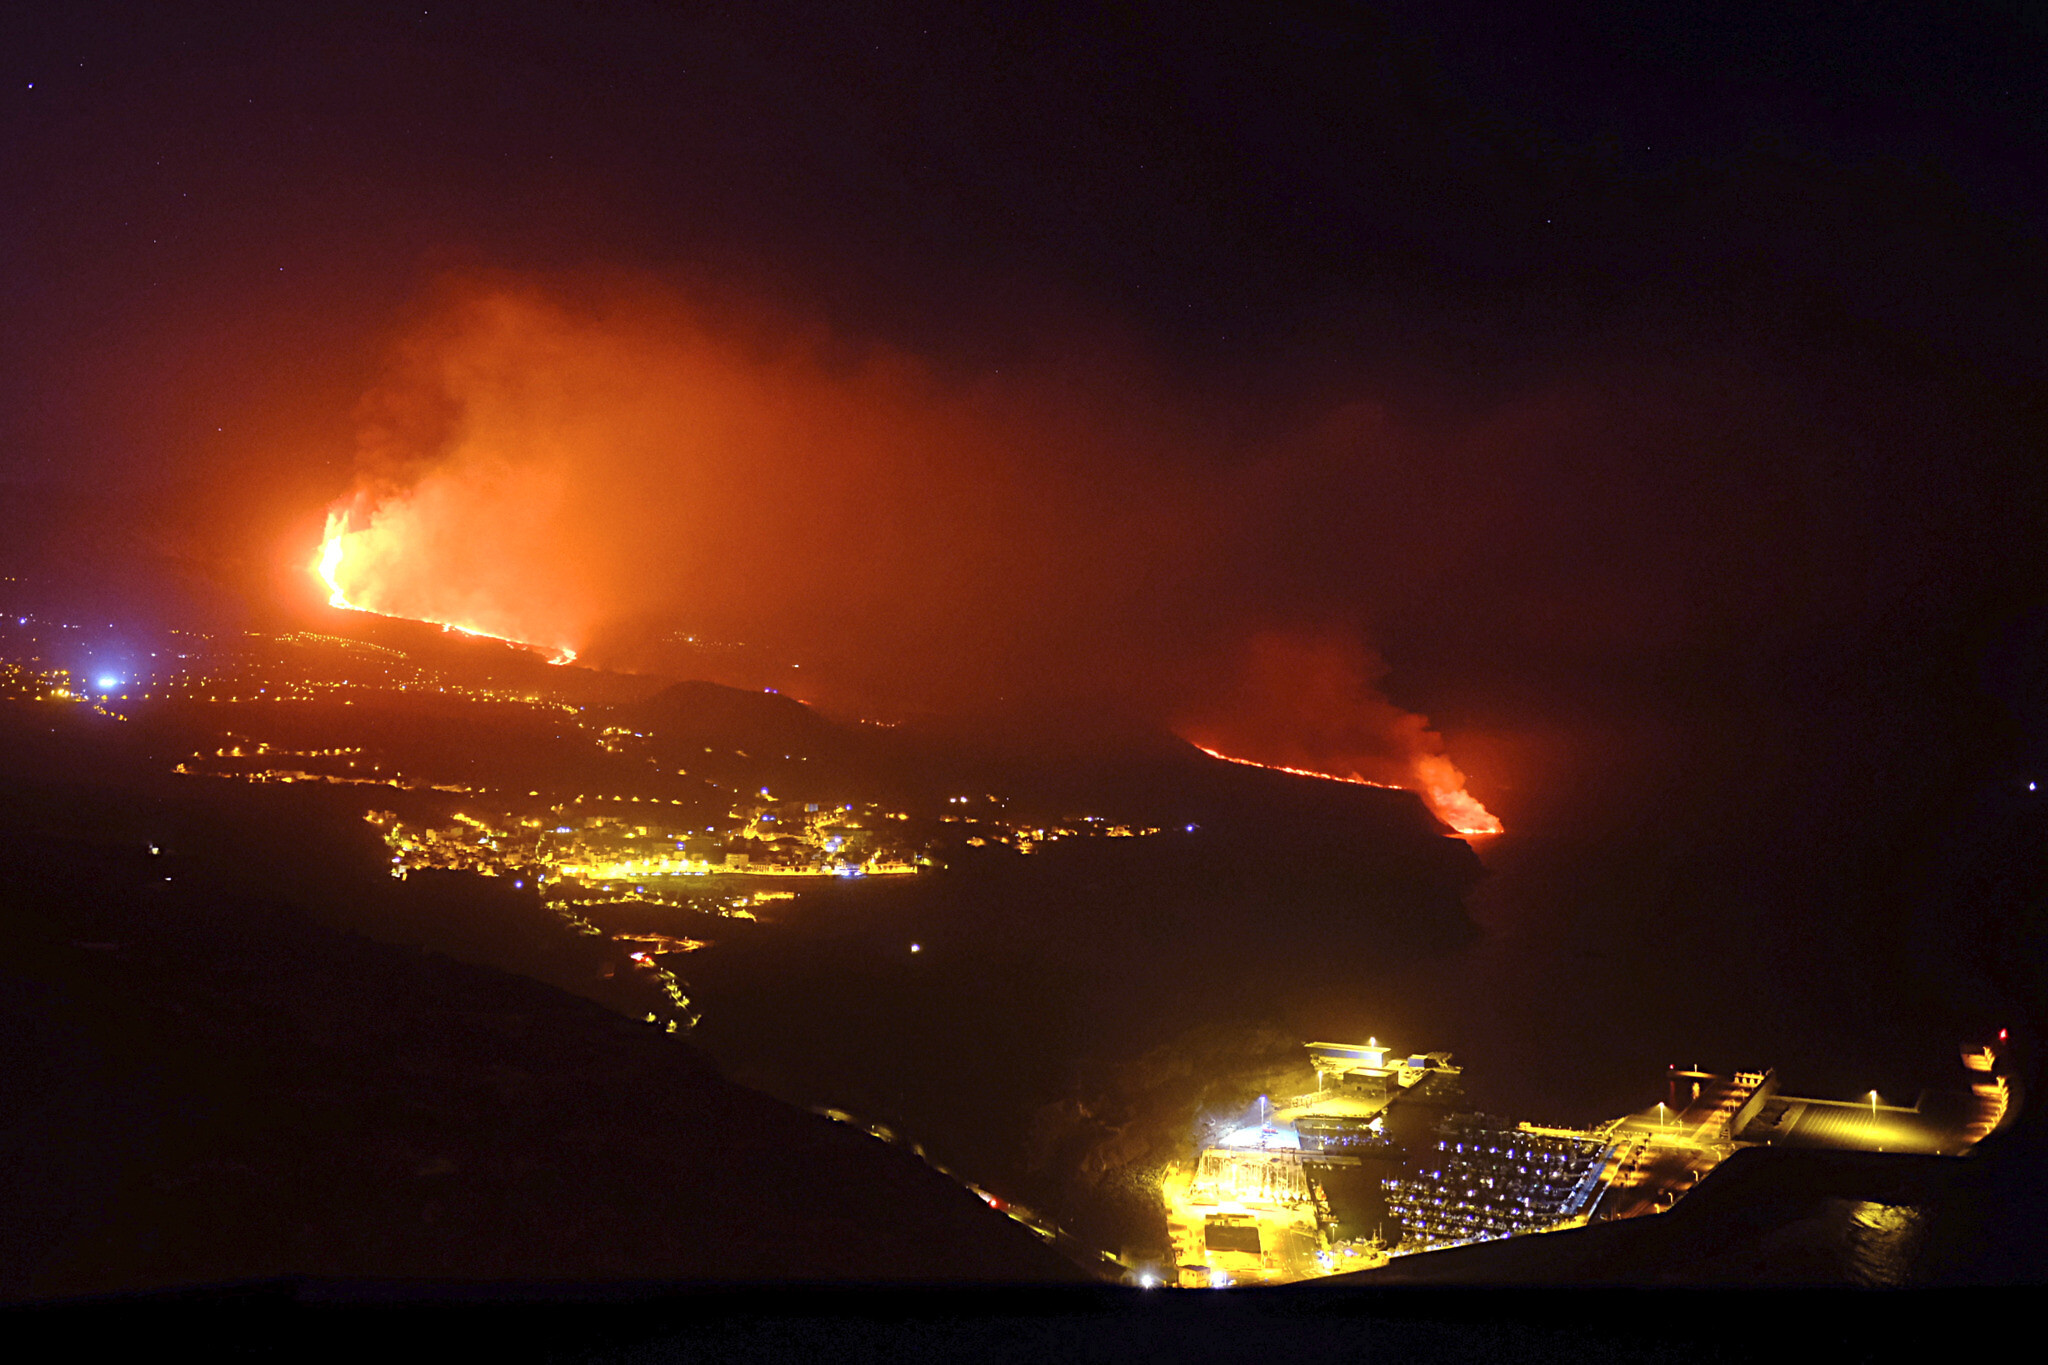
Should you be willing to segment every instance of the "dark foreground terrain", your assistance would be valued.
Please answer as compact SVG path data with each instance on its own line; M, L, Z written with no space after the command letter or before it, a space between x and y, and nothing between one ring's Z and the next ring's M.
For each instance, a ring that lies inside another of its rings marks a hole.
M261 823L271 793L141 780L117 751L18 727L7 736L0 816L0 1053L5 1092L0 1288L17 1320L52 1327L80 1347L202 1334L220 1355L406 1342L527 1358L1126 1358L1226 1359L1261 1344L1334 1358L1395 1353L1406 1359L1749 1359L1757 1343L1701 1285L1864 1285L1827 1233L1859 1201L1928 1210L1899 1283L1928 1287L1889 1297L1802 1298L1795 1336L1863 1350L1913 1321L1983 1319L1983 1287L2040 1280L2037 1113L1968 1162L1819 1172L1764 1170L1702 1187L1680 1216L1403 1261L1405 1287L1352 1281L1253 1293L1151 1293L1105 1284L906 1150L731 1083L688 1044L554 986L474 960L518 961L531 934L535 971L560 960L555 926L498 905L492 945L462 914L306 838L295 844ZM375 937L321 921L332 901L381 906ZM1748 1292L1737 1317L1782 1316L1788 1301Z
M1083 1274L1039 1239L902 1149L727 1082L688 1044L535 981L320 925L279 898L265 901L149 844L144 827L161 814L143 792L95 788L75 776L68 783L14 781L0 838L0 1001L7 1101L0 1292L12 1300L155 1289L284 1276L483 1282L1079 1282Z

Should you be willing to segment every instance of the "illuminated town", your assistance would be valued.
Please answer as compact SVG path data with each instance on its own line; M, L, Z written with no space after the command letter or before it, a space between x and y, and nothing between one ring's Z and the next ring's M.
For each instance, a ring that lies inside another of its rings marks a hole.
M906 878L956 857L1026 855L1078 841L1143 839L1160 828L1090 813L1024 814L998 793L948 795L917 808L777 792L808 785L805 754L760 755L696 746L680 767L675 744L615 717L616 708L544 684L585 682L576 669L510 685L461 679L401 648L319 632L146 632L55 621L19 611L0 622L0 699L77 709L119 723L144 714L213 732L216 740L171 765L173 774L262 785L380 788L409 800L403 812L371 800L361 812L387 845L393 878L424 872L475 874L533 892L575 933L607 937L656 988L655 1017L673 1032L699 1019L668 960L708 946L700 937L597 927L587 916L599 907L656 907L748 921L807 881ZM480 769L473 752L419 735L404 709L424 703L520 732L531 746ZM564 771L587 773L589 784L562 791Z

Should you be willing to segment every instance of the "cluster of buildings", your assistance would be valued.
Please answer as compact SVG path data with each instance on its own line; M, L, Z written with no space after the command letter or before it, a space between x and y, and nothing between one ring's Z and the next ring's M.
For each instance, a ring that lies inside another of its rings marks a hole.
M1663 1102L1590 1130L1537 1125L1466 1111L1459 1071L1445 1052L1396 1057L1378 1043L1305 1045L1318 1088L1301 1096L1260 1103L1257 1122L1243 1124L1203 1149L1188 1167L1171 1169L1162 1185L1177 1283L1188 1286L1283 1282L1374 1266L1388 1257L1664 1211L1740 1147L1766 1145L1958 1155L2009 1119L2014 1104L2000 1041L1961 1049L1966 1084L1947 1091L1923 1091L1908 1105L1871 1092L1859 1099L1800 1098L1785 1091L1772 1071L1719 1074L1672 1068ZM1382 1218L1385 1236L1345 1239L1338 1228L1358 1225L1362 1215ZM1378 1178L1338 1180L1348 1166Z
M444 825L404 821L390 811L370 814L391 848L394 875L430 868L532 877L544 883L573 882L590 888L647 890L643 883L669 878L735 874L756 877L882 877L908 875L938 863L946 849L1000 845L1022 854L1058 839L1142 837L1159 831L1087 816L1055 824L1006 819L994 813L940 815L936 822L869 802L831 802L779 799L766 790L731 805L721 819L679 810L666 814L659 799L576 796L536 816L500 811L483 818L461 813ZM288 770L267 774L269 780L305 779L308 775ZM970 833L933 830L962 822Z
M1171 1168L1162 1185L1177 1283L1187 1287L1286 1282L1384 1264L1390 1253L1383 1237L1345 1237L1339 1229L1360 1223L1364 1210L1344 1206L1359 1184L1334 1178L1348 1169L1394 1163L1402 1156L1387 1122L1400 1103L1452 1106L1462 1097L1461 1071L1444 1052L1395 1056L1374 1038L1362 1044L1312 1042L1304 1045L1317 1082L1316 1090L1276 1101L1260 1100L1259 1122L1238 1127L1204 1149L1187 1169ZM1333 1199L1330 1187L1353 1190Z
M913 873L929 860L894 835L889 815L872 804L763 801L733 808L724 824L688 826L656 817L652 808L622 814L577 812L575 803L554 807L546 816L495 815L487 819L459 813L446 825L405 822L391 812L370 813L392 851L393 874L431 868L531 877L542 883L573 882L588 888L612 888L666 878L732 874L756 876L887 876Z

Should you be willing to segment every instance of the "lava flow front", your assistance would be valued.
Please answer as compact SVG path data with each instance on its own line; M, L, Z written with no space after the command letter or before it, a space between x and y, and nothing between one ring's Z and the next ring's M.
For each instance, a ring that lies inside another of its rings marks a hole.
M1464 789L1462 776L1446 759L1436 755L1422 755L1415 761L1417 784L1421 795L1438 817L1460 836L1473 837L1503 833L1503 823ZM1374 782L1354 774L1347 776L1231 756L1197 743L1195 747L1202 752L1221 761L1323 780L1395 790L1411 789L1399 784Z
M367 527L351 528L347 514L329 512L322 547L310 568L328 589L330 606L400 619L416 620L478 637L492 639L546 654L550 663L566 664L576 659L576 650L564 644L535 641L488 628L472 620L451 619L426 612L393 609L365 595L374 590L374 579L362 567L362 561L373 558L384 529L373 516Z

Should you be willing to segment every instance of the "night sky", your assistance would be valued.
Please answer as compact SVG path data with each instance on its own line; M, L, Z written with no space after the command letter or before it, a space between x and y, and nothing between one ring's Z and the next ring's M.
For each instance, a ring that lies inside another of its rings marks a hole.
M748 639L807 667L815 701L871 709L1084 702L1170 725L1201 719L1265 743L1292 718L1357 767L1405 731L1446 750L1509 829L1569 830L1639 849L1600 895L1685 884L1750 914L1809 913L1908 934L1948 858L1997 860L1967 832L2040 762L2041 497L2048 300L2042 180L2048 26L2026 5L1028 6L169 6L74 3L8 17L0 396L5 572L101 583L213 619L317 616L304 568L331 505L448 486L448 577L544 616L600 663L653 668L649 641L675 628ZM1252 671L1276 647L1300 660L1301 688L1262 691ZM539 519L478 529L513 504ZM492 478L503 504L461 501Z

